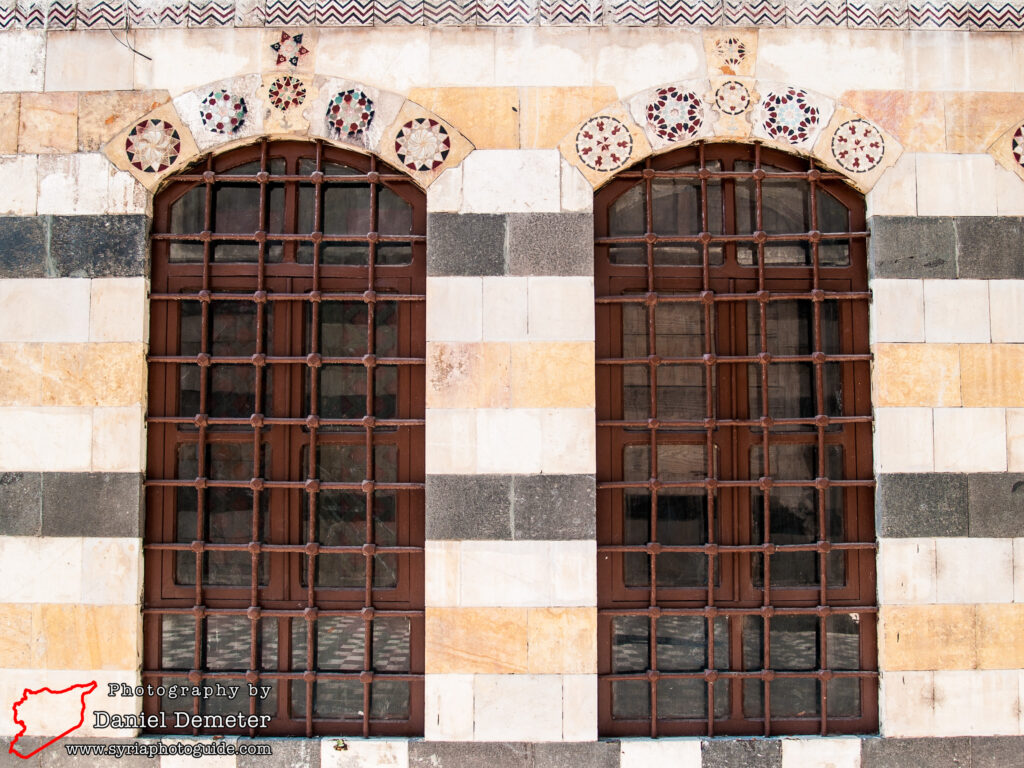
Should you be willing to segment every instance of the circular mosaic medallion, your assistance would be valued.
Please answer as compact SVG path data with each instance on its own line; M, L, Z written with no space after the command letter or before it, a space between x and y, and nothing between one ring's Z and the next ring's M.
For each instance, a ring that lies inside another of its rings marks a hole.
M203 124L211 132L223 134L235 133L242 127L247 113L247 108L244 98L235 98L225 90L217 90L209 94L200 104L200 113Z
M395 138L395 152L400 162L407 168L414 171L431 171L443 164L451 149L451 139L442 125L433 119L425 118L417 118L404 124Z
M626 164L632 153L633 139L627 127L618 119L608 116L597 116L588 120L580 129L576 138L576 149L582 161L589 167L595 170L608 172L616 170Z
M290 76L285 76L276 79L271 85L268 91L268 95L272 106L282 111L301 105L304 101L306 96L306 88L300 79Z
M715 90L715 103L719 110L728 115L740 115L749 107L750 97L747 87L737 81L726 81Z
M693 91L683 91L671 86L658 90L654 98L647 106L646 112L648 123L658 136L669 141L678 141L692 137L700 130L703 120L702 116L703 104Z
M326 116L329 130L337 137L352 139L362 135L368 128L374 117L374 103L363 91L356 89L351 89L336 94L328 104Z
M174 126L167 122L159 119L147 119L134 126L126 138L125 151L131 165L144 172L161 172L174 164L181 150L181 140Z
M716 40L714 50L715 54L723 64L731 66L737 66L742 63L746 56L746 47L744 43L735 37L729 37Z
M1014 157L1018 164L1024 167L1024 125L1022 125L1016 129L1012 139L1012 152Z
M807 93L801 89L789 88L780 93L771 92L761 101L766 116L762 126L770 138L792 144L797 144L808 139L810 132L819 124L819 110L809 103Z
M871 171L879 165L884 155L884 140L877 128L865 120L855 119L842 123L832 137L832 152L838 164L848 171L860 173Z

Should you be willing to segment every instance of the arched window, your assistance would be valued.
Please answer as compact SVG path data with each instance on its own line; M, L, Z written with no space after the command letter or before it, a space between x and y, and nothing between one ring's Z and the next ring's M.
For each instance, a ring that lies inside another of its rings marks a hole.
M600 731L606 736L872 732L877 729L876 624L867 279L863 198L834 175L812 163L755 145L698 145L659 156L620 174L595 196L596 241Z
M217 156L207 157L172 180L155 199L152 272L143 674L146 713L185 712L148 725L153 732L232 733L270 735L413 735L422 733L425 281L425 199L408 178L372 158L322 144L265 141ZM212 686L214 696L193 696L192 686ZM191 688L176 698L172 685Z

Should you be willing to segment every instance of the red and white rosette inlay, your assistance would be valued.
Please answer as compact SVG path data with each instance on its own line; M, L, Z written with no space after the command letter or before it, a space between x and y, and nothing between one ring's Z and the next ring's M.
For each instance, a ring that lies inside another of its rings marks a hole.
M408 169L421 172L434 170L443 164L451 149L451 139L444 127L437 121L427 118L416 118L404 124L395 138L395 152L400 162Z
M875 169L881 162L885 151L884 140L877 128L864 119L854 119L843 123L835 132L832 139L832 153L837 163L845 170L856 173L864 173Z
M678 141L692 138L701 128L703 121L703 104L697 95L691 91L682 91L673 86L658 89L653 99L648 104L646 110L648 125L660 137L669 141Z
M627 163L632 153L633 139L626 125L616 118L608 116L597 116L588 120L580 129L576 138L576 150L581 160L591 169L604 172L617 170Z

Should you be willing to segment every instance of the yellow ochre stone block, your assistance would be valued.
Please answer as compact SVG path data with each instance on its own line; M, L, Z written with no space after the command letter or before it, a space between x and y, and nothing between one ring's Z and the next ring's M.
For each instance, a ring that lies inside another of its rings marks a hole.
M425 611L425 669L426 673L492 673L497 674L528 672L528 641L527 608L435 608L427 607Z
M576 342L559 343L511 343L511 407L536 408L577 407L593 407L595 403L594 357L595 353L594 343Z
M880 668L885 671L926 670L957 670L978 668L978 660L975 633L976 605L922 605L918 606L883 606L879 612L884 633L880 650Z
M597 631L597 607L551 607L528 609L528 667L531 674L581 674L596 673L597 649L596 645Z
M437 114L463 133L477 149L514 149L520 146L519 121L519 89L514 87L442 87L438 88L415 88L410 91L408 99Z
M866 90L862 91L846 91L840 98L840 102L858 112L895 136L907 152L945 152L946 148L945 102L943 93L882 90Z
M137 605L26 604L0 604L0 668L21 669L127 670L136 668L139 662L140 619Z
M617 100L616 88L609 86L589 87L524 87L520 89L519 128L520 143L522 148L554 148L571 128Z
M26 343L0 343L0 406L34 406L41 405L41 396L40 379L43 373L43 345Z
M0 343L0 406L127 406L143 403L146 378L145 349L142 343L112 343L52 344Z
M1017 125L1024 110L1024 101L1018 93L984 93L958 92L945 94L946 152L967 154L984 153L1011 123Z
M32 642L34 635L32 630L33 618L33 604L0 604L0 668L16 669L32 667Z
M0 154L16 154L18 150L18 141L20 101L20 93L0 93Z
M428 345L427 364L427 408L498 408L509 407L510 399L509 368L509 345L505 343L485 343L433 342Z
M966 344L961 346L961 358L963 405L970 407L1018 407L1024 405L1024 345L1008 344Z
M985 604L977 606L977 639L978 667L982 669L1024 669L1024 603L1006 603L1004 604Z
M954 344L907 344L879 343L873 346L874 362L872 376L874 405L879 407L940 406L961 406L961 375L959 346Z
M80 94L78 114L78 141L80 151L95 151L139 117L170 100L169 92L162 90L143 90L139 91L111 91L85 92Z
M77 132L78 93L72 92L37 93L25 92L21 97L20 104L18 152L27 154L36 153L75 153L78 147Z

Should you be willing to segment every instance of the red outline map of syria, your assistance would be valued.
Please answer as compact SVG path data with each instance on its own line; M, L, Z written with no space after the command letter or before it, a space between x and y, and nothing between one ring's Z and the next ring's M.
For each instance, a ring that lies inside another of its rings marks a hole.
M84 723L86 706L85 697L96 689L97 682L93 681L89 683L74 685L64 689L55 691L45 687L36 690L24 689L21 699L15 702L12 707L14 722L21 727L9 745L9 752L23 759L29 758L81 727ZM45 718L45 730L51 733L62 728L62 732L28 754L22 754L14 748L19 739L26 735L31 736L44 732L42 719ZM77 697L72 693L76 690L80 691ZM65 699L53 699L62 695ZM56 728L51 724L56 721Z

